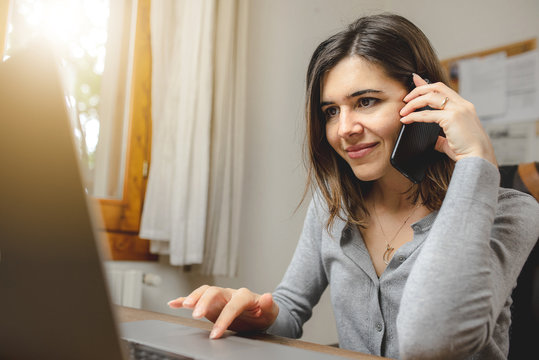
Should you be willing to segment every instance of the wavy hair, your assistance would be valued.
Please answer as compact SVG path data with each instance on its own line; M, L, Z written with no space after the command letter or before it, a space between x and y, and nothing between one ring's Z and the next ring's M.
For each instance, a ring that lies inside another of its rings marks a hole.
M321 83L326 73L345 57L358 56L381 67L388 76L398 81L410 92L413 88L412 73L416 73L432 82L442 82L448 84L447 77L429 41L422 31L404 17L393 14L379 14L359 18L345 29L324 41L316 48L309 63L306 80L306 96L305 113L307 125L305 151L308 174L307 190L311 188L319 189L328 206L329 216L327 224L328 230L337 217L364 228L369 213L364 203L365 196L370 190L373 183L359 180L345 160L340 157L329 144L326 136L325 119L320 107ZM436 152L422 182L409 188L407 192L411 201L416 202L420 200L429 210L436 210L440 208L446 193L455 163L444 154Z

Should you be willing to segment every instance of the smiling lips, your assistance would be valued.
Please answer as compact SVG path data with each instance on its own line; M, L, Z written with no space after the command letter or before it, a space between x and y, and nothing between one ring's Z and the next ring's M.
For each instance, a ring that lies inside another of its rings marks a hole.
M347 147L345 150L350 158L353 159L358 159L363 157L367 155L372 152L372 150L378 145L377 141L372 143L365 143Z

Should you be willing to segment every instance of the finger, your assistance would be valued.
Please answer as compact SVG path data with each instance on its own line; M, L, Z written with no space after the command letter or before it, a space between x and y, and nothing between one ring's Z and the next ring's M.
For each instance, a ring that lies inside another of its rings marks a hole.
M246 289L239 289L231 298L230 300L223 309L215 323L209 337L215 340L223 335L223 334L237 317L245 311L253 308L256 302L256 295L248 290Z
M412 99L416 97L424 94L428 92L430 84L425 80L418 75L414 73L412 75L412 79L415 86L415 87L411 92L407 94L403 100L404 102L408 102Z
M412 77L413 79L413 81L416 87L429 84L429 83L418 75L419 74L413 73Z
M198 300L192 314L193 318L197 319L206 316L211 306L225 306L222 304L226 303L226 290L222 288L213 286L208 288L207 288Z
M194 306L194 305L200 296L209 286L207 285L203 285L195 290L187 297L180 297L172 300L167 303L168 306L173 308L190 307Z
M403 101L407 102L416 97L424 94L430 91L432 91L433 86L425 80L423 79L418 75L414 73L412 77L415 87L410 93L406 95Z
M452 89L442 82L438 82L429 84L425 83L421 85L417 85L413 90L404 97L403 101L408 102L413 99L422 95L424 95L430 92L439 93L452 99L459 99L460 95ZM415 79L414 82L415 85Z
M183 303L186 298L184 297L180 297L176 299L174 299L172 300L167 303L168 306L172 308L181 308L183 307Z
M414 122L433 123L440 123L441 120L439 114L437 114L438 110L423 110L425 111L412 112L405 116L400 119L401 123L405 124L409 124Z
M211 288L207 285L203 285L195 290L190 294L185 299L183 302L183 307L188 308L194 308L199 299L204 293L207 289Z
M445 97L439 93L434 92L430 92L423 95L415 98L409 101L400 111L400 116L406 116L411 113L417 110L426 106L430 106L433 109L441 109L443 104L445 106L447 103L447 101L444 102Z

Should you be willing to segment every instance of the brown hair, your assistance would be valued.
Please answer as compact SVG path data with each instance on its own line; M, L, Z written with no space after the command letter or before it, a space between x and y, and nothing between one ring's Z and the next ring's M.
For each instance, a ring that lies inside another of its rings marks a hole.
M350 56L359 56L368 61L381 67L388 76L398 81L410 91L414 88L411 73L416 73L432 82L449 82L429 41L422 31L408 20L400 16L392 14L379 14L361 18L349 25L347 29L336 34L321 43L314 52L307 71L306 105L306 119L307 123L306 144L307 165L309 174L307 188L314 185L319 189L327 204L330 216L327 223L328 229L337 217L354 224L364 227L369 214L364 204L364 197L370 190L372 183L359 180L354 174L350 166L332 148L327 141L325 129L325 118L320 105L321 83L325 74L344 58ZM412 186L408 191L411 201L416 202L420 199L427 208L434 211L440 208L448 187L454 164L446 155L436 152L435 158L427 170L425 178L420 184Z

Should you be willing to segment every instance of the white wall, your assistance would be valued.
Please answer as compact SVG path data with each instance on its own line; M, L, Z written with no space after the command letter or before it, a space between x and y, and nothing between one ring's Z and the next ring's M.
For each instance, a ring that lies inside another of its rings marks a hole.
M209 283L229 287L245 286L257 292L271 291L279 282L291 257L301 230L305 210L305 206L294 212L303 192L305 174L302 161L304 78L308 61L316 45L357 17L382 11L391 11L408 17L426 33L442 59L539 36L539 0L494 1L486 0L467 1L389 0L385 1L365 0L251 0L250 5L250 24L248 62L248 83L245 180L238 278L231 279L202 277L167 265L164 260L159 263L117 262L106 264L111 267L136 268L161 275L164 283L158 288L144 287L143 307L155 311L189 316L190 312L169 310L166 306L167 301L177 296L185 295L200 284ZM303 339L327 344L336 342L335 326L326 294L317 308L313 317L306 325Z
M441 59L452 57L528 39L539 36L539 1L535 0L460 0L446 1L412 0L386 0L387 10L403 15L412 21L424 31L431 41Z

